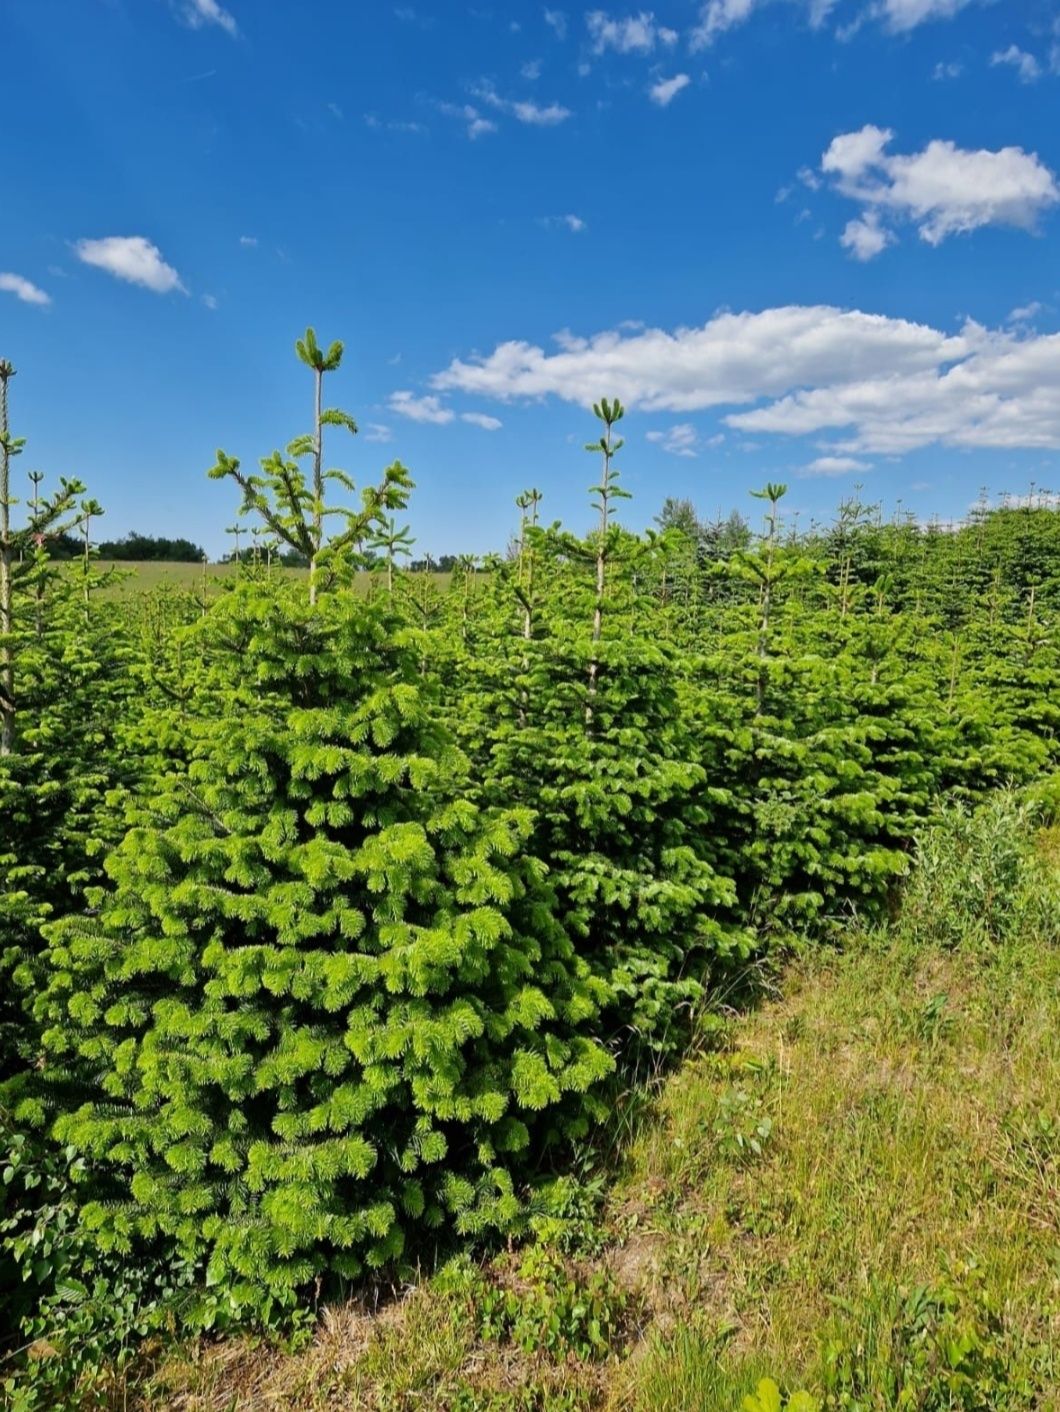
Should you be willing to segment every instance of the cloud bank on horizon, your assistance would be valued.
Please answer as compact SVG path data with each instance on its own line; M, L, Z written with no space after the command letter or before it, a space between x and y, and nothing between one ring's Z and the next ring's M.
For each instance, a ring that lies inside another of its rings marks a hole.
M730 408L722 419L733 432L799 436L826 434L848 463L817 464L820 471L853 470L850 453L898 454L927 446L1060 449L1060 334L1040 334L1014 325L992 330L968 320L956 334L904 319L827 306L790 306L753 312L719 313L702 326L676 329L609 330L585 339L566 332L556 335L554 352L520 340L504 342L487 355L456 360L432 377L432 409L443 412L438 393L463 393L505 402L554 398L588 407L603 387L641 411L687 413Z

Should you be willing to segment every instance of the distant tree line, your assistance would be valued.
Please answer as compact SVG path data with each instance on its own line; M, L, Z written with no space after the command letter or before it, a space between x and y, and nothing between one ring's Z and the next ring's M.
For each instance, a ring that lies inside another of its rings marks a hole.
M443 554L436 556L430 555L410 560L404 567L411 572L451 573L456 571L465 556L450 554ZM266 546L240 547L238 555L233 551L225 555L226 561L248 564L265 559L270 552ZM309 563L308 558L293 551L276 552L271 550L272 561L290 568L307 568ZM384 556L368 551L363 554L364 566L369 570L382 568L386 562Z
M97 542L94 546L102 560L131 561L200 562L206 555L202 547L185 538L146 535L131 531L120 539ZM79 557L85 551L82 538L68 532L49 537L47 544L48 553L53 559L62 560Z
M748 521L735 510L726 519L702 520L691 500L667 497L656 520L661 529L681 529L696 543L703 558L723 558L750 544L751 532ZM170 538L131 531L119 539L100 541L95 547L102 560L132 562L201 562L206 555L202 547L183 537ZM460 566L462 556L450 553L413 558L406 567L413 572L453 573ZM72 533L64 532L49 537L47 546L50 557L57 560L73 559L84 553L83 539ZM252 563L267 552L263 547L240 545L238 551L225 554L226 560ZM306 557L290 550L277 553L274 548L272 555L274 561L293 568L305 568L309 564Z

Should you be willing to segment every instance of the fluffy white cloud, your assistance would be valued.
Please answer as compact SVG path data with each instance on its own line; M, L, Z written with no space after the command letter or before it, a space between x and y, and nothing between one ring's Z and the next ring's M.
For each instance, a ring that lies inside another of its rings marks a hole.
M1060 191L1054 173L1034 154L1013 146L994 151L961 149L948 140L932 140L921 151L905 155L888 152L894 132L868 124L860 130L836 136L822 157L821 168L841 193L863 204L869 213L891 212L896 218L914 222L922 239L936 246L951 235L998 223L1032 230L1041 214L1060 199Z
M83 263L103 270L124 281L141 286L160 294L184 289L177 271L165 262L157 246L143 236L113 236L100 239L82 239L74 245L75 253Z
M490 84L480 84L472 91L472 95L493 109L515 117L521 123L536 126L555 126L572 116L571 110L555 102L546 105L542 105L530 100L512 100L502 97Z
M600 54L609 49L625 54L632 53L649 54L658 44L669 46L675 44L679 36L675 30L657 24L653 12L645 11L622 18L613 18L600 9L586 13L586 22L594 52Z
M649 94L653 102L661 106L668 106L674 97L691 83L689 74L681 73L669 79L660 80L651 86Z
M990 60L991 66L1007 65L1016 69L1020 82L1031 83L1041 77L1042 69L1036 57L1032 54L1021 49L1014 42L1007 49L993 53Z
M838 433L835 455L890 454L936 444L963 447L1060 449L1060 334L1041 335L1012 328L990 330L969 322L957 335L906 320L825 306L787 306L755 312L718 314L702 326L675 329L610 330L588 339L559 334L554 352L519 340L501 344L489 355L454 362L431 380L436 391L452 390L503 400L553 396L585 407L605 392L643 410L687 412L730 405L725 422L740 432L797 435Z
M932 77L936 81L954 80L962 75L964 67L960 61L939 61L935 66Z
M445 407L437 396L431 395L417 396L410 390L400 390L390 394L389 407L395 413L417 422L438 425L444 425L454 421L455 413L449 408Z
M500 429L503 424L501 420L493 416L484 413L472 411L461 413L460 418L464 422L488 431L495 431Z
M964 346L960 338L947 339L925 325L825 306L788 306L755 313L721 313L700 327L680 328L672 333L659 329L610 330L587 340L565 332L556 336L557 352L547 353L540 347L517 341L500 344L491 355L466 361L458 359L431 381L437 391L453 389L500 398L532 398L551 395L588 406L605 391L648 410L691 411L781 394L796 383L829 383L872 371L882 363L913 369L937 366L941 343L957 357Z
M839 177L841 183L855 181L883 159L884 150L893 136L893 131L867 124L862 129L840 135L833 139L821 160L821 170Z
M800 473L803 477L836 476L845 474L855 471L872 469L869 463L851 456L833 455L823 455L816 458L803 468Z
M676 456L693 459L697 454L699 439L695 427L689 423L679 423L665 431L657 430L646 432L646 439L650 442L660 445L663 450Z
M181 10L184 20L190 27L198 29L210 25L216 25L233 37L238 34L238 27L235 18L216 0L184 0Z
M1050 390L1060 376L1060 335L1024 335L1011 331L988 331L974 324L966 326L961 339L968 351L954 362L942 357L935 369L913 372L882 370L873 376L827 387L800 388L760 410L731 415L729 424L742 431L794 434L840 429L849 437L839 448L843 452L899 453L932 444L986 448L1060 448L1060 411Z
M870 210L861 218L849 220L840 238L840 244L845 248L857 259L863 262L869 261L882 252L893 239L893 235L880 225L878 213Z
M203 305L208 309L215 312L219 306L219 302L216 296L207 292L201 296Z
M255 248L258 244L258 238L254 236L242 235L239 239L239 244L244 247L249 248Z
M44 291L27 279L14 273L0 273L0 291L11 293L22 302L38 305L45 306L51 303L51 297Z

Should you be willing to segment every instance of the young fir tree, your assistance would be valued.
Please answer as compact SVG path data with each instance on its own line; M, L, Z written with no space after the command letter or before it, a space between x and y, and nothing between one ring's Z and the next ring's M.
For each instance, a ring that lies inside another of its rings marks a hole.
M241 514L256 513L274 537L287 546L290 553L309 564L309 600L314 603L319 592L336 582L348 582L352 572L365 562L365 543L383 529L385 512L404 508L411 485L408 471L398 461L385 468L379 485L362 490L360 507L327 504L326 492L332 482L351 492L355 486L345 471L324 468L324 429L333 425L357 434L356 422L346 410L323 407L323 379L340 368L344 350L342 342L334 342L323 352L311 327L296 344L297 357L314 374L313 431L293 438L283 454L278 449L260 461L261 474L243 472L239 459L218 450L216 465L208 472L212 479L232 479L243 494ZM336 517L342 526L336 533L326 534L327 523ZM236 535L238 559L238 524L227 531ZM309 460L308 475L299 463Z
M39 1000L47 1067L83 1101L55 1121L55 1135L111 1169L120 1190L85 1211L107 1245L162 1232L189 1256L206 1258L209 1278L239 1309L290 1303L299 1287L330 1272L348 1276L395 1261L416 1241L511 1227L520 1215L519 1180L549 1141L583 1131L612 1060L594 1036L603 992L558 920L545 867L528 848L534 821L527 808L481 808L470 802L468 768L436 711L416 643L397 631L387 602L272 583L250 573L191 631L202 641L185 707L185 759L155 782L123 843L107 861L108 885L95 894L93 911L49 926L48 983ZM328 506L293 491L293 475L277 469L278 489L251 483L249 501L291 541L325 520ZM335 541L314 542L318 579L333 582L350 541L348 522ZM365 534L379 527L385 496L369 504Z
M606 1024L626 1042L668 1047L678 1043L691 1008L700 1003L719 961L747 955L751 939L732 919L735 890L724 865L725 846L713 825L716 801L710 772L696 759L684 707L680 651L657 633L653 601L641 587L657 580L656 541L641 541L614 523L612 513L620 482L612 433L620 404L601 402L596 410L605 430L588 449L603 459L603 475L591 491L599 517L597 530L586 539L524 522L517 554L503 572L495 570L494 591L509 601L498 602L493 645L478 640L461 689L476 697L457 725L474 757L485 800L518 801L537 811L532 846L548 864L557 889L561 919L611 994Z
M35 1051L35 1035L14 976L24 970L25 994L33 992L32 965L41 944L39 927L46 918L76 906L86 884L97 878L103 849L117 839L117 817L107 802L110 792L133 781L137 771L136 755L121 748L122 733L136 709L128 667L132 651L121 613L93 593L107 579L94 570L90 543L75 571L51 558L48 547L102 512L94 500L78 502L84 488L76 480L61 480L55 492L43 491L44 475L33 471L23 514L13 513L20 502L11 485L12 462L25 445L9 429L7 390L15 369L0 361L0 819L0 1081L19 1074Z

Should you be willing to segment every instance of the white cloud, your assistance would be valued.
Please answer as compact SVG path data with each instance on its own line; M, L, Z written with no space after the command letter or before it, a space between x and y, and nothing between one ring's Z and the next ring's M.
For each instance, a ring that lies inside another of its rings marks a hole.
M392 440L392 431L388 425L377 423L369 423L366 428L364 438L367 442L378 443L385 443Z
M198 29L210 25L216 25L233 37L237 36L238 28L235 18L216 0L185 0L180 10L184 20L191 28Z
M874 19L892 33L905 33L928 21L952 18L973 0L874 0L848 23L837 31L838 38L851 38L866 22ZM720 35L748 21L753 14L772 0L706 0L700 6L698 22L690 32L689 41L693 52L713 44ZM808 23L815 28L822 26L830 17L841 0L794 0L799 8L805 11Z
M44 291L27 279L13 273L0 273L0 291L11 293L22 302L43 306L50 305L51 297Z
M800 474L804 476L836 476L855 471L871 469L871 464L850 456L834 455L823 455L816 458L803 468Z
M561 333L552 351L521 341L502 342L489 355L455 361L431 380L436 392L452 390L503 401L554 397L586 408L604 392L644 411L690 412L728 406L724 421L737 432L794 436L840 433L833 445L835 455L894 454L925 446L1060 449L1060 335L1008 329L990 330L969 321L957 335L902 319L825 306L788 306L752 312L718 314L702 326L674 330L606 331L588 339Z
M522 77L528 81L535 81L540 78L542 68L542 64L541 60L532 60L524 63L521 67L520 72Z
M668 106L675 96L692 82L689 74L681 73L670 79L657 81L649 90L649 94L653 102L661 106Z
M495 431L501 428L503 424L501 420L488 414L473 411L460 413L460 419L464 422L488 431Z
M512 100L502 97L490 84L481 84L472 90L473 96L496 110L513 116L521 123L536 126L553 126L563 122L572 116L571 110L555 102L547 105L541 105L529 100Z
M443 405L438 397L431 395L417 396L409 390L400 390L392 393L389 402L390 410L413 421L437 425L444 425L453 421L456 413Z
M927 21L952 18L969 4L972 0L876 0L871 12L883 21L892 32L900 33L908 31Z
M837 191L864 204L867 221L885 211L916 224L920 237L935 246L949 236L989 225L1006 225L1033 230L1040 215L1060 199L1060 191L1054 173L1035 155L1015 146L994 151L961 149L950 141L934 139L919 152L898 156L887 152L894 132L871 125L837 136L823 155L820 169L833 180Z
M880 225L878 213L870 210L861 218L849 220L840 238L840 244L850 252L853 257L862 262L867 262L883 251L894 239L893 235Z
M915 372L881 370L870 377L832 386L796 389L767 407L729 417L730 425L741 431L798 434L843 429L849 437L838 449L846 453L870 452L894 454L933 444L997 449L1020 448L1060 448L1060 416L1051 390L1060 374L1060 335L1022 335L1011 330L991 331L969 324L960 338L968 350L954 361L942 356L934 369Z
M690 35L690 46L694 52L711 44L718 35L746 21L756 7L758 0L710 0L701 8L699 22Z
M883 157L884 150L893 136L893 131L868 124L861 129L836 136L823 156L820 167L824 171L839 176L842 182L859 178Z
M707 0L700 7L698 23L689 34L690 49L695 52L711 45L719 35L746 22L756 10L760 9L769 0ZM812 28L819 28L826 22L839 0L798 0L801 8L805 10L808 22Z
M573 233L579 233L587 229L587 223L580 217L572 213L556 216L549 216L541 218L539 223L546 228L557 228L562 227Z
M703 326L667 331L650 328L608 331L586 340L566 331L556 336L557 351L550 353L524 342L503 342L489 356L455 361L432 381L437 391L452 389L504 399L553 395L587 406L605 391L648 410L692 411L784 393L794 382L829 383L872 371L884 360L905 368L936 367L942 335L923 325L825 306L789 306L757 313L719 313ZM955 338L946 344L957 354L964 344Z
M508 104L508 109L521 123L539 126L552 126L563 122L572 115L570 110L560 104L554 102L547 105L539 105L531 101L515 101Z
M239 239L240 245L247 248L252 248L258 246L258 238L254 236L242 235Z
M1032 301L1026 305L1015 308L1009 314L1007 322L1011 324L1023 324L1032 322L1038 315L1044 311L1044 305L1039 301Z
M669 47L676 43L679 36L676 31L657 24L653 12L645 11L622 18L612 18L605 11L595 10L587 13L585 18L594 53L600 54L609 49L624 54L635 53L646 54L652 51L657 43Z
M124 281L138 285L158 293L167 293L177 289L185 292L177 271L163 260L161 253L153 243L141 236L113 236L100 239L81 239L73 247L79 259L84 263L103 270Z
M959 61L939 61L935 66L932 77L936 81L954 80L963 73L964 65Z
M455 105L448 103L438 103L438 110L446 115L459 118L467 124L467 136L473 140L480 136L498 131L498 127L495 122L483 116L478 109L471 105Z
M993 53L990 60L991 66L1007 65L1016 69L1020 81L1024 83L1032 83L1041 77L1042 69L1036 57L1032 54L1020 49L1014 42L1007 49Z
M203 305L209 310L214 311L219 307L219 302L216 296L208 293L201 296Z
M547 9L543 11L546 24L551 28L560 42L566 38L567 30L567 16L563 11Z
M699 439L695 427L688 422L674 425L665 431L650 431L645 434L647 440L661 446L664 451L679 457L694 458L697 454Z

